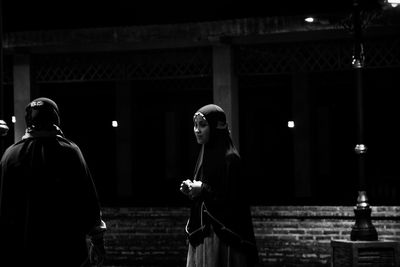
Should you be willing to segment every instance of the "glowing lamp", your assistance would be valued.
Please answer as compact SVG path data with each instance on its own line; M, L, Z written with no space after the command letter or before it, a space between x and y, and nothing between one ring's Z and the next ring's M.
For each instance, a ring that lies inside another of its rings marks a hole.
M400 0L387 0L385 1L393 7L398 7L396 6L400 5Z
M309 17L305 18L305 21L309 23L310 23L314 22L314 18L312 17Z
M9 128L4 120L0 120L0 136L6 136L8 132Z

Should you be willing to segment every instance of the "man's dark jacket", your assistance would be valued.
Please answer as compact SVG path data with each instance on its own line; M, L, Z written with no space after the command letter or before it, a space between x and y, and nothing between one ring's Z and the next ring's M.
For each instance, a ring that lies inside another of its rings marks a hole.
M52 133L27 135L20 141L8 148L1 159L0 172L0 266L29 266L24 264L34 264L31 266L80 266L87 256L86 235L101 222L100 208L96 191L92 178L83 156L77 145L60 135Z

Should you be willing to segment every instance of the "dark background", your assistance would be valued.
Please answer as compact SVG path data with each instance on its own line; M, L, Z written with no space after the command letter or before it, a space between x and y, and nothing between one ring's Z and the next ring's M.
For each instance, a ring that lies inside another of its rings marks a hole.
M132 88L139 88L132 97L135 121L134 144L132 148L135 152L131 162L136 172L132 187L135 200L116 202L116 185L113 179L115 172L115 139L116 129L110 127L109 122L115 118L115 84L104 82L95 83L43 84L32 86L32 97L46 96L56 100L65 115L63 122L64 133L81 147L92 171L104 203L110 205L140 205L181 204L183 196L178 192L180 177L191 176L198 149L192 134L191 116L196 109L212 101L212 82L208 80L202 90L188 92L186 85L173 84L168 87L163 80L161 86L150 81L133 83ZM310 73L310 87L315 98L312 102L311 113L316 115L319 108L329 107L332 140L330 144L332 172L330 177L321 177L318 167L318 158L313 159L312 174L312 199L294 199L292 131L286 127L287 120L291 119L290 84L291 77L283 75L275 77L264 77L260 87L256 79L238 81L243 93L240 98L242 128L249 131L241 133L241 153L248 166L249 177L257 181L266 176L269 180L255 183L252 204L326 204L333 205L354 204L357 190L355 183L356 164L352 150L355 131L353 83L353 74L349 72L341 73ZM131 26L139 25L197 22L263 16L310 15L328 13L351 13L352 1L337 0L332 3L325 1L250 1L243 2L212 1L110 1L106 2L84 1L37 1L3 0L3 24L5 32L19 31ZM399 129L391 124L397 117L397 100L394 89L398 83L396 79L399 69L389 70L367 70L365 77L365 102L367 122L366 129L370 153L369 175L378 183L386 182L389 189L398 187L396 166L398 146L397 138ZM177 114L181 144L175 157L180 164L171 177L166 176L166 159L169 154L166 148L164 115L167 111ZM376 9L382 4L376 0L365 0L363 9ZM395 198L381 199L379 204L396 204L399 200L399 194ZM12 88L9 84L5 91L5 99L12 99ZM317 136L319 128L315 126L310 133ZM379 202L370 193L372 203ZM173 94L164 93L166 86ZM391 196L386 192L381 192L382 196ZM271 90L262 91L265 85ZM312 118L316 126L318 118ZM316 140L315 150L319 147Z
M83 0L63 0L59 1L41 0L36 1L20 0L3 0L3 15L4 31L19 31L97 27L129 26L140 25L197 22L201 21L220 20L249 17L281 16L294 15L311 15L329 13L340 13L352 11L352 0L323 1L319 0L298 1L294 0L278 1L245 1L241 0L205 1L196 0L192 1L165 1L147 0L137 1L123 0L105 1ZM371 9L378 8L385 0L361 0L364 9Z

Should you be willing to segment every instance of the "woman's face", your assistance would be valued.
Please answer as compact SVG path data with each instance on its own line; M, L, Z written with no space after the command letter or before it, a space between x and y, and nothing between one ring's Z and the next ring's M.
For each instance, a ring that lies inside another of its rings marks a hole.
M205 144L209 141L210 133L210 128L208 123L206 119L200 114L199 114L194 117L194 133L198 144Z

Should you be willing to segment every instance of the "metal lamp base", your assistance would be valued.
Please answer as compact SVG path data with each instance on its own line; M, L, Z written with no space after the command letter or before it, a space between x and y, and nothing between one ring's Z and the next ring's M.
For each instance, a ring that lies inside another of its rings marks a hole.
M367 197L365 191L359 191L359 195L357 201L357 205L354 211L356 220L355 224L352 228L350 238L353 241L374 241L378 240L378 235L376 230L371 221L371 209L369 206Z
M356 222L351 231L350 238L353 241L374 241L378 240L378 236L377 232L375 228L372 224L370 214L371 216L371 211L370 207L365 209L354 209L356 220Z

